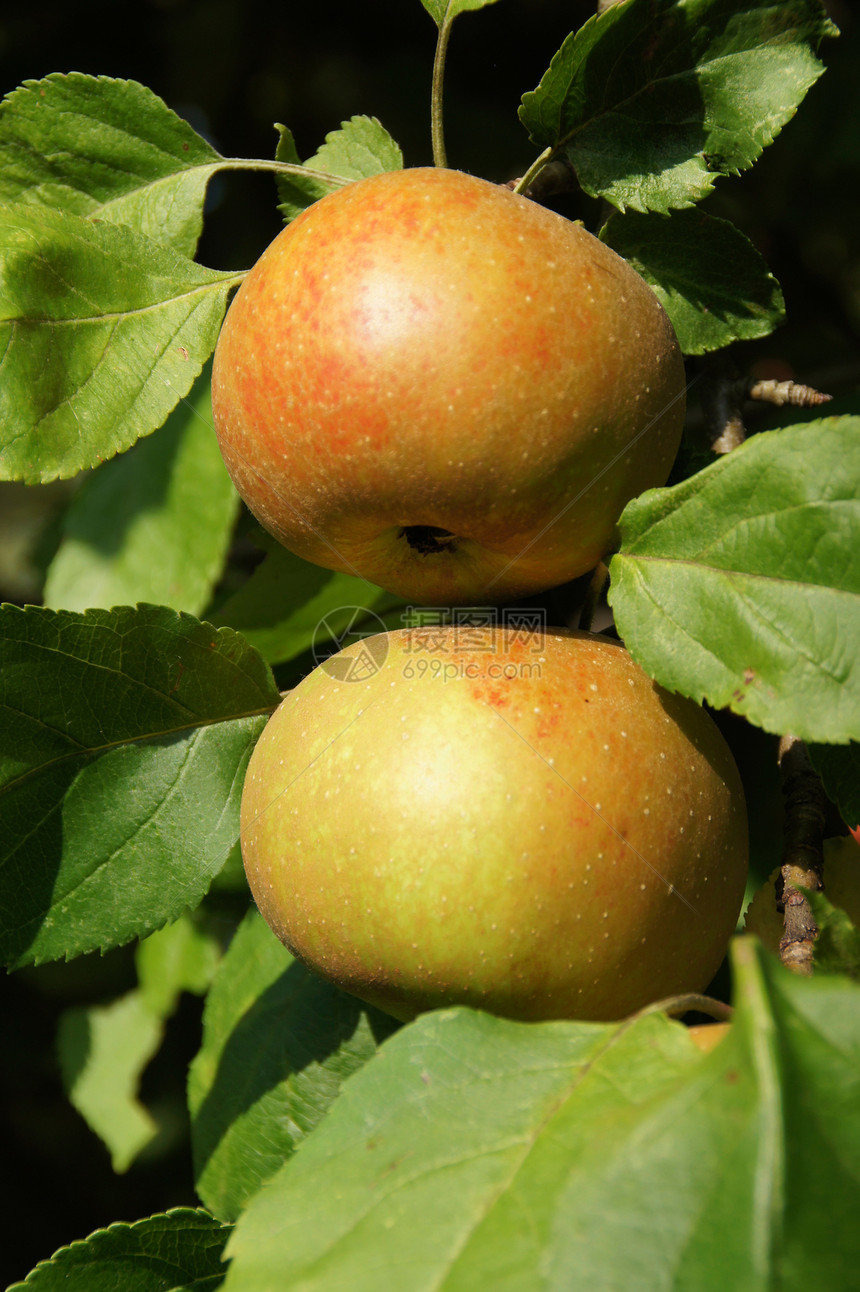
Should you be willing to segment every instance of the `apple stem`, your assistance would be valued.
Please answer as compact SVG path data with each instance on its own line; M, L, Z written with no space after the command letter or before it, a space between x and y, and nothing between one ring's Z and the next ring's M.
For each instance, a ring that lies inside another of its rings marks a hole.
M439 25L432 77L431 104L431 132L433 156L435 167L447 168L447 158L444 137L443 110L443 90L444 74L448 43L453 19L446 19Z
M533 184L537 176L554 157L554 151L552 147L548 147L539 155L521 178L513 186L512 191L519 194L526 194Z

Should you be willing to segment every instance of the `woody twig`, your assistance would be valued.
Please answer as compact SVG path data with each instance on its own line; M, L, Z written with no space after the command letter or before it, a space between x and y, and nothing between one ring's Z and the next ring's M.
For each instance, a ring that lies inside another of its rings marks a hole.
M790 734L781 738L778 756L785 808L783 861L776 883L777 908L784 914L784 932L780 942L780 956L783 963L798 974L811 975L813 968L813 952L818 930L805 890L822 890L823 842L826 814L826 800L819 778L813 769L804 743Z
M820 406L832 398L829 394L795 381L760 380L743 377L732 360L726 355L719 355L712 361L704 375L701 398L712 450L716 454L726 454L747 438L742 408L746 401L766 402L778 407L791 406L807 408Z

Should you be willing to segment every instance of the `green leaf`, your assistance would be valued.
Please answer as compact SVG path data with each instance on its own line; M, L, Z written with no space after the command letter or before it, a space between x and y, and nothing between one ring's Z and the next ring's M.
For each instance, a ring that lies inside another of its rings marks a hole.
M340 185L308 175L282 173L276 175L275 181L279 202L278 208L286 222L292 221L305 209L321 198L336 190ZM276 128L279 132L279 138L275 156L277 161L296 166L302 165L291 131L283 125L277 123Z
M440 29L444 24L452 22L454 18L465 12L478 10L496 2L496 0L420 0L424 7Z
M177 920L142 940L137 949L135 958L141 999L152 1014L160 1018L167 1018L174 1012L180 995L183 991L202 996L208 991L221 957L220 942L198 922L185 913Z
M233 1219L327 1112L345 1079L372 1056L378 1045L399 1024L318 978L292 957L254 910L236 933L206 1000L203 1046L190 1067L189 1090L196 1186L201 1199L221 1219Z
M169 243L184 255L193 256L202 227L203 205L207 183L224 159L150 90L137 82L72 73L50 75L40 81L28 81L5 98L0 108L0 203L23 201L125 225L159 243Z
M728 0L626 0L593 17L565 41L536 90L524 96L519 116L537 147L567 154L586 193L605 198L621 210L660 211L691 205L709 194L718 174L735 174L751 166L788 120L824 68L813 52L823 37L838 34L818 0L735 2Z
M656 1014L619 1026L567 1023L518 1024L462 1009L427 1014L392 1037L344 1087L328 1116L246 1209L228 1245L226 1292L397 1288L401 1292L440 1286L447 1290L575 1288L765 1292L845 1291L860 1260L860 1231L853 1222L860 1194L860 991L842 978L798 979L746 937L734 945L736 1016L728 1034L707 1057L698 1053L681 1025Z
M369 632L381 631L378 615L399 604L399 600L370 583L347 574L333 572L311 564L294 555L260 530L253 538L268 554L244 585L212 617L212 623L236 628L272 665L290 660L310 649L318 639L321 623L327 645L332 637L367 623Z
M355 116L341 124L341 128L326 135L326 141L316 154L305 163L310 168L349 180L357 180L403 167L403 156L397 144L375 117ZM324 182L311 176L279 174L276 181L279 199L279 209L289 222L315 201L343 185ZM291 132L286 127L278 125L280 134L276 160L301 165Z
M822 781L828 795L838 808L843 820L852 831L860 827L860 743L853 742L845 746L834 746L810 744L808 748L811 760Z
M860 419L843 416L757 435L696 475L671 488L650 491L629 503L620 520L621 550L610 562L610 599L618 629L629 650L647 672L666 687L719 708L728 706L770 732L790 732L807 740L842 743L860 735Z
M860 930L855 926L847 913L829 900L826 893L808 892L808 897L819 932L814 946L814 962L815 972L837 973L847 975L856 982L860 980Z
M0 208L0 477L36 483L71 475L113 456L156 428L191 387L215 345L230 289L242 275L211 271L129 229L28 203Z
M244 769L254 743L280 697L267 666L240 636L162 607L119 608L78 614L7 606L0 609L0 957L11 967L115 946L151 932L198 904L236 839Z
M125 1172L136 1156L157 1135L158 1125L137 1098L140 1075L160 1046L163 1033L162 1020L150 1010L139 992L133 991L108 1005L67 1010L61 1017L58 1032L58 1048L64 1087L70 1101L108 1148L114 1172Z
M132 1224L118 1223L59 1250L51 1259L40 1263L22 1283L16 1283L8 1292L131 1292L214 1292L221 1284L225 1270L221 1257L230 1229L202 1211L189 1208L177 1208Z
M748 340L767 335L784 321L784 301L778 284L753 244L730 222L712 217L698 210L685 210L666 216L630 213L612 216L601 231L600 238L631 263L655 291L674 326L683 353L700 354L723 347L737 340Z
M211 397L208 379L175 409L164 426L123 455L104 464L81 486L63 520L61 544L47 572L44 602L49 607L75 610L145 602L166 605L198 615L208 606L216 580L220 576L240 502L225 468L212 427Z

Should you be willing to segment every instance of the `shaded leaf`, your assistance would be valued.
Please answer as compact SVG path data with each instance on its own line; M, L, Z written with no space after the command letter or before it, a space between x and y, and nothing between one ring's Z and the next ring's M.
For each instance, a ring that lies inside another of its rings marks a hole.
M129 229L32 204L20 203L0 210L0 477L35 483L68 476L113 456L156 428L191 387L214 348L230 288L240 282L242 275L211 271Z
M855 741L845 746L834 746L809 744L809 755L829 797L836 805L848 828L855 831L860 825L860 743Z
M799 0L777 5L768 0L740 4L724 0L629 0L593 17L563 43L537 89L524 96L519 115L535 145L567 155L585 192L605 198L621 210L660 211L691 205L708 195L718 174L735 174L751 166L788 120L824 68L813 52L823 37L837 34L818 0Z
M225 1268L221 1259L229 1229L201 1210L177 1208L132 1224L118 1223L94 1233L88 1238L61 1249L49 1260L40 1263L22 1283L16 1283L8 1292L107 1292L214 1292L221 1284Z
M374 585L350 575L315 566L290 552L261 530L254 535L254 541L268 553L246 582L212 617L212 623L233 627L242 633L270 664L286 662L305 652L323 637L325 647L335 636L339 639L346 630L355 631L366 621L368 634L382 629L378 616L401 602Z
M222 1219L233 1219L267 1179L276 1172L306 1134L324 1117L345 1079L374 1054L378 1042L399 1026L392 1020L319 979L291 956L257 913L251 911L233 939L206 1002L203 1045L192 1064L188 1078L197 1191L208 1207Z
M225 469L212 426L211 395L207 379L173 411L165 425L124 454L102 465L80 488L63 519L61 544L47 572L44 601L48 607L75 610L147 602L166 605L198 615L208 606L216 580L220 576L240 501Z
M430 1013L398 1032L345 1086L326 1119L249 1205L229 1242L228 1292L343 1288L453 1289L634 1288L642 1292L688 1289L705 1292L819 1289L844 1292L860 1257L860 1233L852 1221L860 1196L860 992L843 978L796 978L747 938L735 942L736 1017L724 1040L703 1057L680 1025L656 1014L630 1024L514 1023L461 1009Z
M326 135L326 141L316 154L304 163L307 167L349 180L357 180L388 171L402 169L403 157L397 144L375 117L355 116L341 124L341 128ZM289 222L315 201L343 185L294 174L279 174L276 179L280 211ZM297 165L301 164L291 132L285 126L278 126L279 138L276 160Z
M822 742L845 742L860 735L860 673L857 644L860 639L860 419L848 417L821 420L758 435L678 486L649 491L629 504L620 520L621 550L610 562L610 600L621 637L637 661L662 685L720 708L728 706L767 730Z
M138 975L140 995L147 1008L159 1018L167 1018L172 1014L183 991L203 996L209 988L221 957L220 943L200 922L185 913L177 920L142 940L136 951L135 961Z
M199 902L238 836L238 813L245 766L253 745L280 697L267 666L240 636L162 607L121 608L78 614L9 606L0 609L0 709L3 735L0 750L0 955L10 967L118 945L157 929Z
M27 82L6 97L0 106L0 203L24 201L126 225L159 243L169 243L186 256L193 256L201 230L206 184L224 159L154 93L137 82L71 72Z
M815 920L819 930L814 949L815 972L826 972L847 975L855 981L860 981L860 931L845 911L830 901L826 893L810 892L808 896Z
M736 340L747 340L770 334L784 319L784 302L779 285L752 244L733 224L692 209L666 216L637 214L613 215L601 231L601 238L629 262L655 290L674 327L684 354L700 354L723 347Z

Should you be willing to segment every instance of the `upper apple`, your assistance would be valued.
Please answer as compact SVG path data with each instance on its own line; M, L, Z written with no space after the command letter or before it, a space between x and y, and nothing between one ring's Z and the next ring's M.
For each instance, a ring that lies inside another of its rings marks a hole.
M665 481L677 451L684 414L684 367L672 326L651 289L624 260L582 228L502 187L450 170L413 168L356 182L312 205L276 238L249 273L230 308L215 352L212 407L222 454L239 491L260 522L290 549L317 564L352 572L404 597L427 603L498 601L557 585L592 568L613 543L617 518L630 497Z

